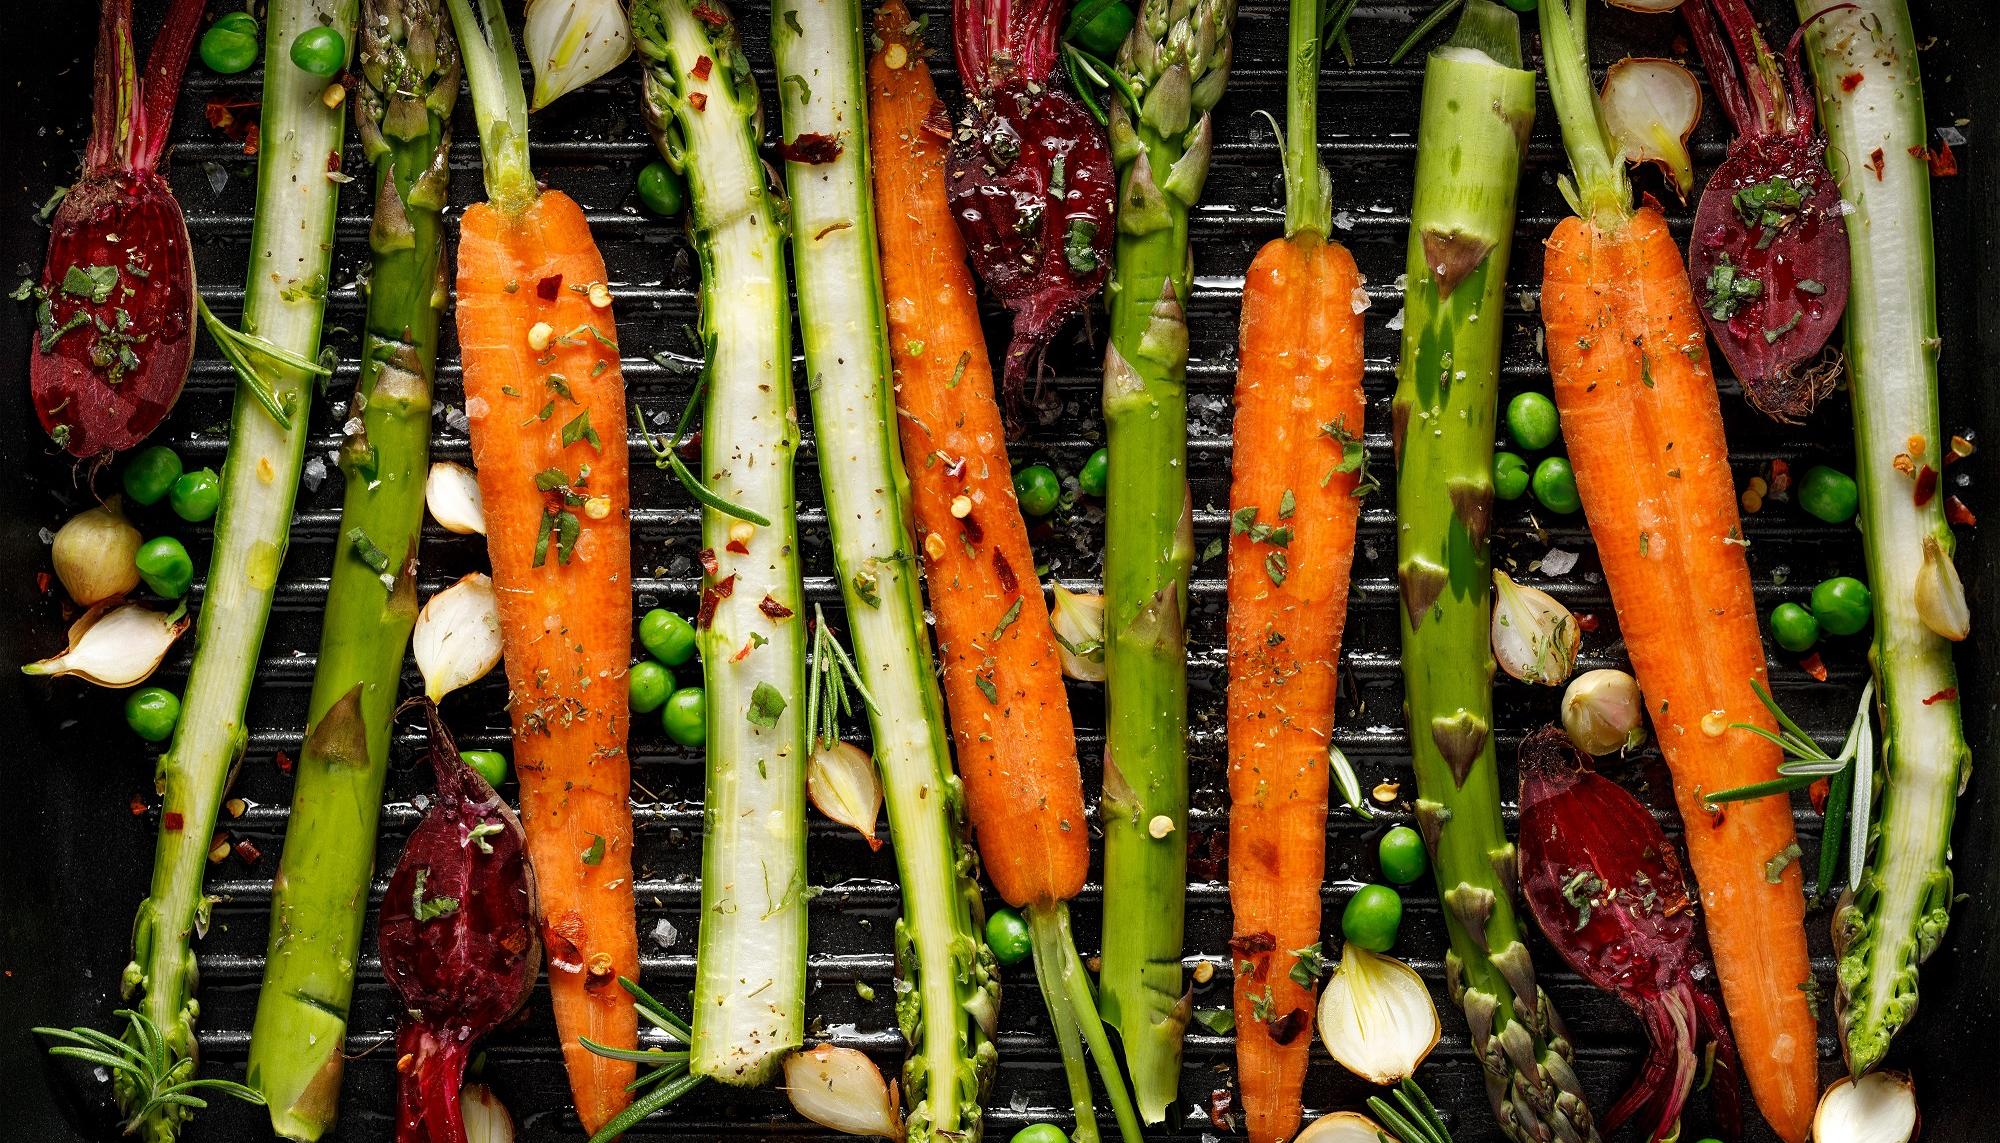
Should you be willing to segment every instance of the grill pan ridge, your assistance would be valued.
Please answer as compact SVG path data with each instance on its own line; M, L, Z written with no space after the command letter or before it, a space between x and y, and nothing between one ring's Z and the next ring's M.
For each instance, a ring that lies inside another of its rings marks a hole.
M0 808L0 1061L18 1091L0 1139L54 1141L115 1136L106 1083L42 1054L30 1025L107 1024L158 828L149 748L120 725L121 696L11 670L60 646L64 616L37 588L49 531L91 500L92 474L49 446L23 397L31 312L0 312L0 356L14 392L0 402L0 450L17 472L0 505L0 582L17 602L0 628L0 712L10 736ZM250 808L222 826L263 853L209 866L214 925L198 947L204 1073L240 1078L261 974L269 899L292 783L277 757L298 752L341 500L332 451L354 381L371 180L350 132L327 323L343 363L313 407L308 455L324 462L324 481L303 487L248 716L249 745L233 790ZM1282 106L1284 0L1241 0L1236 55L1204 203L1193 215L1189 453L1198 552L1227 530L1230 406L1241 277L1256 249L1283 226L1277 145L1255 110ZM693 388L696 263L684 232L639 210L631 180L651 154L629 65L536 115L533 156L541 179L583 203L610 268L629 394L652 419L678 412ZM1350 22L1357 66L1330 54L1321 78L1321 138L1341 239L1367 275L1367 450L1378 474L1393 470L1387 428L1415 147L1421 52L1394 68L1380 64L1431 4L1364 0ZM1979 112L2000 102L2000 28L1977 0L1915 5L1932 127L1970 117L1959 177L1934 182L1945 429L2000 443L2000 407L1980 399L1985 363L2000 354L2000 201ZM1928 1140L1963 1143L1995 1138L1981 1093L1996 1068L1990 1017L2000 1006L2000 875L1982 859L2000 849L1990 776L1977 774L1960 810L1955 859L1962 902L1945 948L1924 971L1924 1008L1893 1058L1916 1071ZM88 112L94 4L6 3L0 37L15 83L0 117L0 267L39 267L47 236L30 218L54 187L74 180ZM808 1035L869 1050L886 1068L902 1058L893 1010L891 931L900 906L891 855L814 815ZM632 737L636 884L645 981L669 1003L682 1004L693 977L701 822L702 759L641 718ZM1196 565L1190 630L1191 848L1187 953L1218 964L1196 1005L1228 1005L1222 559ZM1363 505L1335 737L1368 787L1388 778L1413 791L1402 727L1392 491ZM225 321L238 315L255 164L203 119L210 99L257 99L261 71L224 78L192 64L174 119L171 178L188 216L202 291ZM1553 180L1564 161L1544 89L1523 180L1506 319L1503 395L1548 387L1535 309L1543 240L1566 211ZM1625 665L1614 618L1581 517L1535 520L1519 502L1498 512L1495 559L1598 621L1578 668ZM692 611L698 579L698 509L667 473L655 471L634 431L632 521L636 605ZM1027 964L1005 971L998 1074L988 1101L988 1139L1068 1114L1061 1071ZM1499 1140L1459 1016L1442 995L1443 928L1435 898L1422 886L1408 894L1400 953L1422 972L1442 1006L1445 1035L1422 1076L1461 1143ZM515 1114L524 1140L579 1139L543 988L522 1025L488 1042L484 1074ZM375 954L372 916L358 974L338 1141L388 1141L394 1130L393 1010ZM1760 611L1835 572L1863 574L1859 536L1776 504L1744 520ZM1568 1022L1593 1106L1602 1111L1630 1077L1644 1043L1622 1006L1567 973L1538 937L1531 943L1547 989ZM1060 409L1013 446L1016 465L1042 460L1071 475L1104 437L1098 402L1101 318L1092 334L1059 340L1044 380ZM837 1139L792 1115L782 1093L704 1086L631 1134L633 1138ZM1772 426L1724 379L1723 407L1738 485L1776 460L1852 462L1848 404L1837 395L1805 427ZM1982 761L2000 723L1988 667L2000 626L1994 547L1974 529L1961 538L1976 634L1960 648L1968 736ZM1828 681L1815 684L1782 652L1771 659L1779 702L1826 745L1837 745L1866 674L1865 644L1846 639L1827 652ZM194 466L220 466L235 377L204 340L182 402L159 434ZM1210 1091L1231 1085L1232 1042L1195 1025L1188 1038L1181 1101L1149 1139L1190 1143L1234 1134L1208 1121ZM1102 505L1085 499L1030 530L1048 579L1094 589L1101 567ZM429 787L414 721L397 724L370 913ZM808 416L798 472L807 597L841 626ZM1592 7L1593 59L1690 54L1680 20ZM1373 841L1382 828L1334 808L1328 822L1327 925L1353 886L1374 876ZM463 747L506 747L504 684L497 674L444 704ZM1495 702L1504 784L1521 735L1554 717L1559 692L1501 681ZM486 564L482 542L425 525L419 588L425 595ZM432 455L469 462L456 356L447 321ZM1316 1048L1304 1095L1308 1113L1355 1106L1371 1091ZM191 1126L191 1141L268 1139L263 1110L219 1101ZM1087 792L1094 800L1103 745L1101 694L1072 686ZM453 149L453 213L480 197L476 133L461 99ZM770 101L769 4L738 0L746 50ZM1615 771L1679 832L1656 751ZM920 2L944 99L958 106L944 0ZM1712 99L1693 142L1698 173L1713 170L1728 135ZM1953 469L1951 490L1979 512L1984 451ZM1096 942L1101 899L1095 876L1074 908L1085 952ZM1808 914L1816 976L1831 985L1825 910ZM1690 212L1647 174L1636 180L1662 196L1683 245ZM1544 575L1537 563L1552 548L1583 556L1568 574ZM203 525L178 530L203 569L213 532ZM179 688L192 648L181 644L157 681ZM1712 1131L1706 1098L1697 1098L1684 1138ZM1797 819L1810 864L1820 820L1801 806ZM1820 1056L1828 1079L1839 1058L1823 1011ZM1775 29L1794 27L1789 5L1758 0ZM150 35L165 4L140 0L138 26ZM1531 63L1540 63L1532 16L1522 26ZM989 304L989 341L997 350L1005 324Z

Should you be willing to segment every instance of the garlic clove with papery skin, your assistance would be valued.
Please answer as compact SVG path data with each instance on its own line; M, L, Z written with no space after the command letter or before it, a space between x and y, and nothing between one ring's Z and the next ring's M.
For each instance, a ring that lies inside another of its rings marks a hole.
M497 595L490 576L472 572L430 598L419 613L412 636L412 651L425 681L426 694L433 702L487 675L500 661L503 649Z
M1521 681L1559 687L1573 671L1582 633L1571 612L1543 590L1519 584L1497 568L1493 571L1494 593L1491 624L1491 644L1496 663L1508 675Z
M1071 592L1058 583L1051 586L1054 602L1051 613L1051 626L1056 637L1064 675L1077 681L1102 682L1106 679L1104 637L1104 600L1102 595Z
M466 1143L513 1143L515 1135L513 1121L507 1109L488 1085L481 1083L470 1083L461 1089L459 1101Z
M862 1051L822 1044L791 1053L783 1062L784 1088L795 1110L805 1118L824 1127L852 1135L903 1139L903 1128L896 1086L885 1081L877 1065Z
M1441 1022L1422 978L1403 961L1367 950L1350 941L1344 946L1340 962L1320 995L1318 1010L1319 1035L1334 1059L1354 1074L1373 1083L1389 1086L1413 1075L1440 1039Z
M1915 584L1915 604L1919 617L1928 629L1941 637L1955 642L1965 640L1970 634L1970 614L1964 586L1951 555L1945 552L1936 537L1926 536L1923 541L1924 560Z
M22 666L22 673L34 676L75 676L105 688L124 689L143 683L159 667L175 641L190 625L184 606L167 613L135 603L108 601L89 610L69 628L69 646L59 655Z
M52 546L53 567L57 577L73 601L87 608L133 591L141 581L135 559L142 540L140 532L123 517L117 497L74 516L56 532Z
M1684 201L1693 187L1693 163L1686 141L1700 119L1702 101L1699 83L1688 69L1675 61L1655 58L1625 58L1610 65L1600 97L1605 122L1627 163L1652 162L1670 177Z
M486 534L486 522L482 498L475 473L465 466L446 461L432 463L427 479L425 493L427 507L434 520L448 531L458 534Z
M1812 1136L1815 1143L1909 1143L1916 1135L1920 1120L1913 1082L1907 1074L1879 1070L1856 1080L1844 1075L1829 1086L1823 1094L1814 1117Z
M883 799L883 793L876 767L869 755L852 744L837 741L833 746L814 749L807 766L807 793L813 805L829 819L854 829L866 839L873 850L878 850L883 843L877 835L877 824Z
M1336 1111L1316 1119L1295 1137L1292 1143L1379 1143L1384 1139L1392 1139L1380 1125L1366 1115L1351 1111Z
M522 40L535 77L531 110L540 110L563 95L613 70L632 53L632 35L623 0L527 0Z
M1643 696L1634 677L1621 670L1599 669L1584 673L1571 682L1563 697L1561 709L1562 724L1571 741L1581 750L1593 756L1603 756L1638 747L1645 741Z

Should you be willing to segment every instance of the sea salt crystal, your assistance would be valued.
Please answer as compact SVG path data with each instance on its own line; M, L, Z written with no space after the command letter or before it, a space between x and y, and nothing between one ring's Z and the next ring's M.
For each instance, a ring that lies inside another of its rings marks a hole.
M327 474L326 462L316 455L307 459L304 466L304 484L308 492L316 492L321 486Z
M455 406L447 410L445 418L447 425L457 432L469 433L469 420L465 411Z
M229 177L228 171L221 163L213 161L203 163L203 167L213 194L220 195L227 184Z
M657 923L653 931L653 938L661 948L666 949L674 947L678 939L678 930L669 920L662 918Z
M44 545L52 545L54 538L54 532L46 527L44 527L38 530L38 537Z
M1364 288L1357 286L1351 296L1351 302L1352 312L1358 315L1366 311L1371 306L1371 301Z
M1386 324L1388 329L1393 330L1402 330L1405 325L1405 320L1406 312L1404 308L1399 308Z
M1967 141L1965 134L1955 126L1948 125L1938 128L1938 136L1945 145L1956 147L1965 145Z
M1334 214L1332 221L1335 228L1344 231L1353 229L1355 224L1353 218L1349 212L1343 209Z
M1016 1089L1010 1097L1009 1103L1011 1110L1018 1114L1027 1112L1029 1105L1029 1099L1025 1092Z
M1573 570L1579 559L1578 553L1552 548L1546 553L1541 562L1542 570L1552 575L1564 575Z

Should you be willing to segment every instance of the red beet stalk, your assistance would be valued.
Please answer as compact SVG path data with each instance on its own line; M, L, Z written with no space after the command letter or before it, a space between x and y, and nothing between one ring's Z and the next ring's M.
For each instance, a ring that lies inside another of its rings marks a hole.
M1520 871L1523 894L1540 929L1572 969L1598 987L1614 994L1640 1017L1651 1046L1640 1073L1604 1119L1606 1137L1635 1116L1654 1142L1670 1137L1710 1048L1718 1108L1733 1138L1740 1122L1737 1054L1713 987L1714 976L1678 852L1666 839L1655 817L1624 788L1592 771L1561 729L1549 726L1529 736L1520 747Z
M1849 287L1849 253L1838 190L1825 158L1826 141L1815 129L1813 105L1793 49L1782 57L1770 53L1744 0L1687 0L1682 4L1697 51L1737 134L1700 196L1689 251L1690 275L1710 329L1753 406L1782 423L1800 420L1833 388L1839 369L1821 354L1845 308Z
M141 75L134 46L131 0L102 0L91 133L81 180L68 191L51 218L50 249L36 294L39 304L29 375L33 403L44 428L58 444L80 458L126 450L145 438L163 420L184 387L192 359L195 300L191 246L181 209L159 168L187 58L206 0L175 0Z
M1058 56L1058 31L1065 0L954 0L954 42L960 73L969 88L970 107L952 137L947 189L976 274L1015 317L1002 373L1010 416L1019 412L1028 375L1061 327L1084 310L1106 281L1113 236L1114 174L1105 133L1077 99L1050 81Z
M437 796L409 839L388 886L381 911L380 948L383 971L399 999L397 1036L399 1103L396 1143L466 1143L459 1098L466 1062L478 1041L516 1015L526 1003L541 967L542 950L534 923L534 886L518 818L494 790L463 762L434 705L425 702Z

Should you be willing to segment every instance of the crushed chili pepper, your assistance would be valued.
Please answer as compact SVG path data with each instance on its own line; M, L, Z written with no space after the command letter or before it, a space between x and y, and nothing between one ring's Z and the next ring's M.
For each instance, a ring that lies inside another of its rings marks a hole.
M708 628L712 622L715 611L720 601L731 596L736 576L732 574L712 584L704 587L702 593L694 626L699 630Z
M993 551L993 558L996 576L1003 593L1012 594L1018 589L1018 578L1004 552L997 547Z
M234 847L234 851L237 857L246 864L255 865L261 860L262 854L260 848L248 839L238 840Z
M1965 526L1974 526L1978 522L1975 515L1957 496L1950 496L1946 498L1945 509L1945 517L1951 524Z
M708 80L712 70L712 60L705 55L698 57L691 73L696 80Z
M1923 704L1927 706L1943 701L1950 701L1958 699L1958 688L1954 686L1945 688L1922 700Z
M538 280L535 289L537 298L545 302L553 302L558 298L563 282L563 275L558 273L545 276Z
M130 813L134 816L143 816L150 807L143 797L135 794L131 798L129 804Z
M1582 613L1575 617L1578 628L1583 633L1593 633L1599 629L1600 621L1594 613Z
M1216 1088L1211 1091L1208 1103L1208 1113L1212 1125L1223 1131L1233 1133L1234 1129L1233 1113L1234 1095L1229 1088Z
M712 548L702 548L697 555L697 559L705 575L712 578L717 575L719 568L719 562Z
M781 158L788 162L795 162L810 165L830 164L838 159L843 149L841 142L835 136L814 132L799 133L792 141L781 144L779 151Z
M1843 92L1852 92L1863 82L1864 74L1857 71L1843 76L1840 82Z
M790 617L795 614L793 610L773 597L767 594L759 604L759 610L767 616L775 620L781 620Z
M1309 1019L1304 1008L1295 1007L1281 1018L1267 1023L1266 1030L1273 1042L1282 1046L1294 1041L1307 1025Z
M1937 470L1928 465L1924 465L1918 471L1913 492L1916 507L1924 507L1929 503L1935 494L1938 478Z
M733 539L726 542L725 549L733 554L746 555L750 552L747 542Z
M1828 673L1823 661L1818 652L1812 652L1800 660L1800 666L1806 673L1816 681L1823 682L1827 681Z

